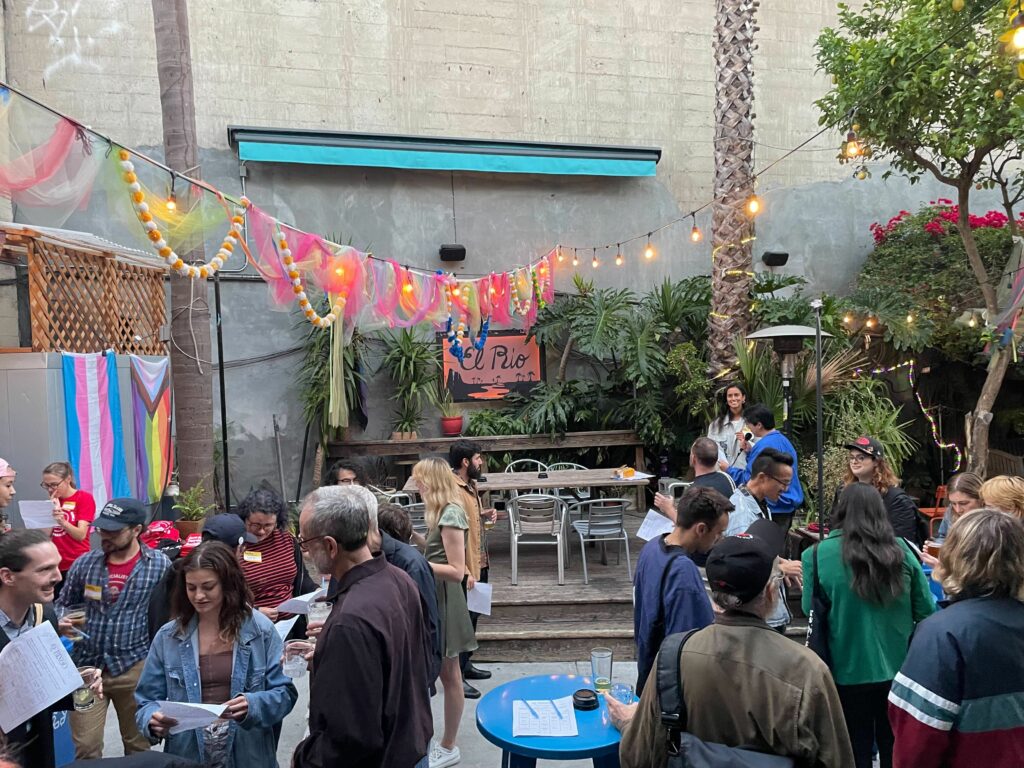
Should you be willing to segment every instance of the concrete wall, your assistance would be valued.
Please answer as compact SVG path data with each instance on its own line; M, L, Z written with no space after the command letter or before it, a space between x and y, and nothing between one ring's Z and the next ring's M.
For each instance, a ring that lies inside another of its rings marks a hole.
M662 146L664 153L656 178L620 179L463 174L454 175L457 238L469 251L461 272L485 273L535 258L558 242L585 245L609 242L649 231L707 201L712 183L713 62L712 50L713 0L253 0L243 3L190 0L190 17L203 176L229 193L239 193L238 161L225 142L227 124L506 139ZM11 83L113 138L160 157L161 124L150 3L139 0L21 0L4 4L6 60ZM445 173L250 164L246 191L258 205L291 223L417 267L437 269L437 245L452 240L452 177ZM871 247L868 224L943 194L934 182L911 187L898 179L882 182L880 166L871 180L858 182L834 160L841 135L829 132L771 170L758 181L768 207L756 226L755 265L764 250L789 251L790 263L780 271L804 274L816 290L845 291ZM305 331L289 313L270 312L261 285L224 284L224 335L234 496L264 479L279 484L271 415L279 415L288 496L294 495L304 424L295 373L301 358L289 353ZM816 0L795 5L764 3L759 12L759 50L755 53L756 166L763 167L818 130L815 102L829 85L814 69L813 40L836 16L832 0ZM645 290L664 279L710 271L710 245L690 243L688 222L656 236L657 260L638 262L642 242L626 248L627 267L615 269L610 251L594 277L599 285ZM67 224L134 244L98 197L93 208ZM379 382L372 388L370 437L390 432L388 386ZM572 285L568 269L556 278L559 289ZM581 254L581 273L590 274L589 254ZM709 216L697 220L708 234Z

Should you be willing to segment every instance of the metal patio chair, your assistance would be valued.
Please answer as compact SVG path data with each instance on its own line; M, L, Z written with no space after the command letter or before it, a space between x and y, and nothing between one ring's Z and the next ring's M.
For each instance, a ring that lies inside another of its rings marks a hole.
M512 585L518 585L518 550L520 546L529 545L555 546L558 560L558 585L564 585L564 574L566 551L565 534L566 504L562 499L550 494L523 494L509 500L508 507L511 535L511 551Z
M603 550L607 541L622 541L625 549L627 575L632 579L628 536L624 527L624 516L627 509L631 507L631 501L619 497L618 499L594 499L577 503L570 507L570 513L581 518L570 523L580 539L585 584L589 583L585 542L589 541L600 542Z

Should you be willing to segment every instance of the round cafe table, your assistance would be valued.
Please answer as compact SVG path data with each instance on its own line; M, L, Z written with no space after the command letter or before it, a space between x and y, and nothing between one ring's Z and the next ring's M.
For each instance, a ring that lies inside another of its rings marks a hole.
M477 704L476 717L478 730L490 742L502 748L502 768L533 768L538 758L550 760L569 760L592 759L595 768L619 768L619 732L611 723L603 697L599 697L600 704L597 709L589 711L574 710L577 724L578 735L574 737L513 736L513 701L518 700L543 700L563 698L582 688L594 689L590 678L576 675L550 675L525 677L499 686L484 695Z

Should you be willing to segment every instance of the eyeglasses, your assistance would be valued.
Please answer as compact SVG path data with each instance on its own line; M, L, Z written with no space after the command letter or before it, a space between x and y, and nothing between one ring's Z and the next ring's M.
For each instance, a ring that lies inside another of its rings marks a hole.
M792 485L792 480L784 481L778 478L773 475L769 475L769 477L779 484L784 492L786 490Z
M356 478L339 478L336 482L337 485L351 485L356 483Z
M861 453L853 454L852 453L848 455L848 463L858 463L866 461L873 460L873 458Z
M55 483L51 483L41 482L40 487L48 491L52 491L54 490L64 483L64 480L61 480Z
M252 532L271 531L278 527L276 522L265 524L261 524L253 522L246 522L246 528Z
M306 549L310 543L327 537L327 535L321 535L305 539L300 536L296 538L296 540L300 549Z

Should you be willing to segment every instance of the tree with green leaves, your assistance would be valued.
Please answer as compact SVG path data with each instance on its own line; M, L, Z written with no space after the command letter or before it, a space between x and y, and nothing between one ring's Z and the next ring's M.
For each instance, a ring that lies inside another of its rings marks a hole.
M833 87L817 104L822 113L821 123L851 128L856 125L857 139L870 147L874 158L892 163L885 177L898 172L914 183L928 174L954 191L957 210L956 227L963 242L965 256L982 295L990 322L1000 314L995 291L999 272L985 267L970 222L971 192L993 174L993 160L1005 154L1015 155L1024 124L1024 85L1017 75L1015 58L1007 55L999 41L1008 25L1004 4L983 0L869 0L856 11L841 3L838 27L824 30L816 42L819 67L832 76ZM971 469L984 473L992 408L999 392L1012 351L993 345L985 382L969 419ZM1016 191L1011 189L1005 199L1014 200ZM1019 185L1018 177L1006 181Z

